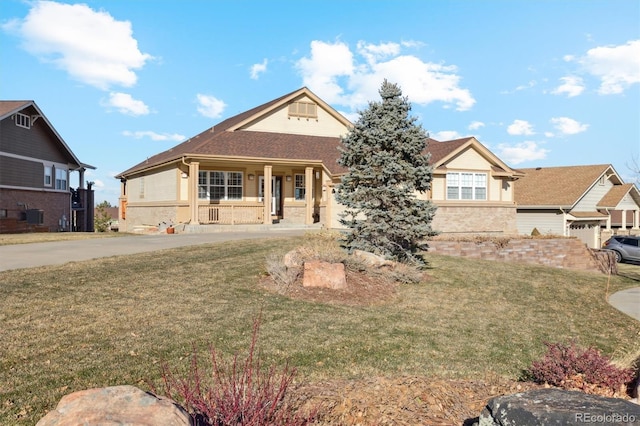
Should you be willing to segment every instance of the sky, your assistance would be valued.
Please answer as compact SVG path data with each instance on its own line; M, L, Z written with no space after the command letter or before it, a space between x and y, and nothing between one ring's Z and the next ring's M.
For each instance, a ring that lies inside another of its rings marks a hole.
M462 0L306 0L302 1L196 0L128 0L46 1L0 0L0 100L34 100L79 160L97 168L85 174L85 179L94 182L96 204L105 200L116 206L121 186L115 176L151 156L168 149L230 117L305 86L353 122L370 101L380 101L379 90L384 79L399 85L420 125L437 141L473 136L512 168L611 164L626 183L637 177L632 171L640 156L640 0ZM69 183L77 187L77 172Z

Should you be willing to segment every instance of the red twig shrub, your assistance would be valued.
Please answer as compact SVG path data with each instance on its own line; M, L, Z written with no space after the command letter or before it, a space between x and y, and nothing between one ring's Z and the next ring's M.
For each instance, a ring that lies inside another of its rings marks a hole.
M164 395L183 405L198 425L227 426L250 426L267 425L300 426L309 424L314 420L317 410L313 409L306 415L296 411L285 402L284 398L287 391L292 384L296 373L295 369L287 365L279 373L273 366L264 370L256 349L260 322L259 318L254 321L252 338L247 356L243 361L236 354L229 363L223 360L213 346L209 347L210 359L209 369L201 367L195 347L191 356L189 372L185 378L177 377L170 369L166 363L162 363L162 373L164 388Z
M545 343L547 350L546 354L538 361L533 362L528 372L529 377L538 383L544 383L565 389L578 389L586 392L611 396L623 395L635 377L632 369L619 368L611 364L610 360L593 347L581 348L573 340L570 344L554 343Z

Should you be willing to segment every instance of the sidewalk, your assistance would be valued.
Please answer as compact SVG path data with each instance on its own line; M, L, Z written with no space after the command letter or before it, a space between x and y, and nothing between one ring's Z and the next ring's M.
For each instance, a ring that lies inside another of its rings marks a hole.
M613 294L609 297L609 303L618 310L639 321L640 321L640 287L620 291Z
M279 230L262 230L247 232L186 233L182 234L161 234L128 236L122 237L21 244L0 246L0 271L51 265L59 265L74 261L80 261L113 256L139 253L201 244L216 243L227 241L285 237L303 235L309 230L301 229L283 229Z

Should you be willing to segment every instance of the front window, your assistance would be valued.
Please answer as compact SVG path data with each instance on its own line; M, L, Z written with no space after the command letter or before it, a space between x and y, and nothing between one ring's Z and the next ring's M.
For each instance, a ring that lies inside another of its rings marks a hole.
M487 173L452 172L447 174L447 199L452 200L487 200Z
M305 195L306 191L305 186L305 175L303 174L296 174L295 177L295 181L294 192L295 200L300 200L304 201L305 199Z
M66 190L67 188L67 170L61 169L56 169L55 172L56 177L55 182L55 189L62 190Z
M53 174L52 173L53 169L52 166L44 166L44 185L50 187L52 186L52 178Z
M243 172L213 171L200 171L198 178L198 198L212 200L242 200L243 192Z

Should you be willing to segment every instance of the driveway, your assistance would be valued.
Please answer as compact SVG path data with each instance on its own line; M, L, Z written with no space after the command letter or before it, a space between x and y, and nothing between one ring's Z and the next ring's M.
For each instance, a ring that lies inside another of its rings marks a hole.
M284 229L282 230L268 230L245 232L189 233L179 234L162 234L129 236L113 238L106 238L10 245L0 246L0 271L51 265L59 265L74 261L81 261L105 257L154 251L179 247L228 241L300 236L309 231L304 229Z

